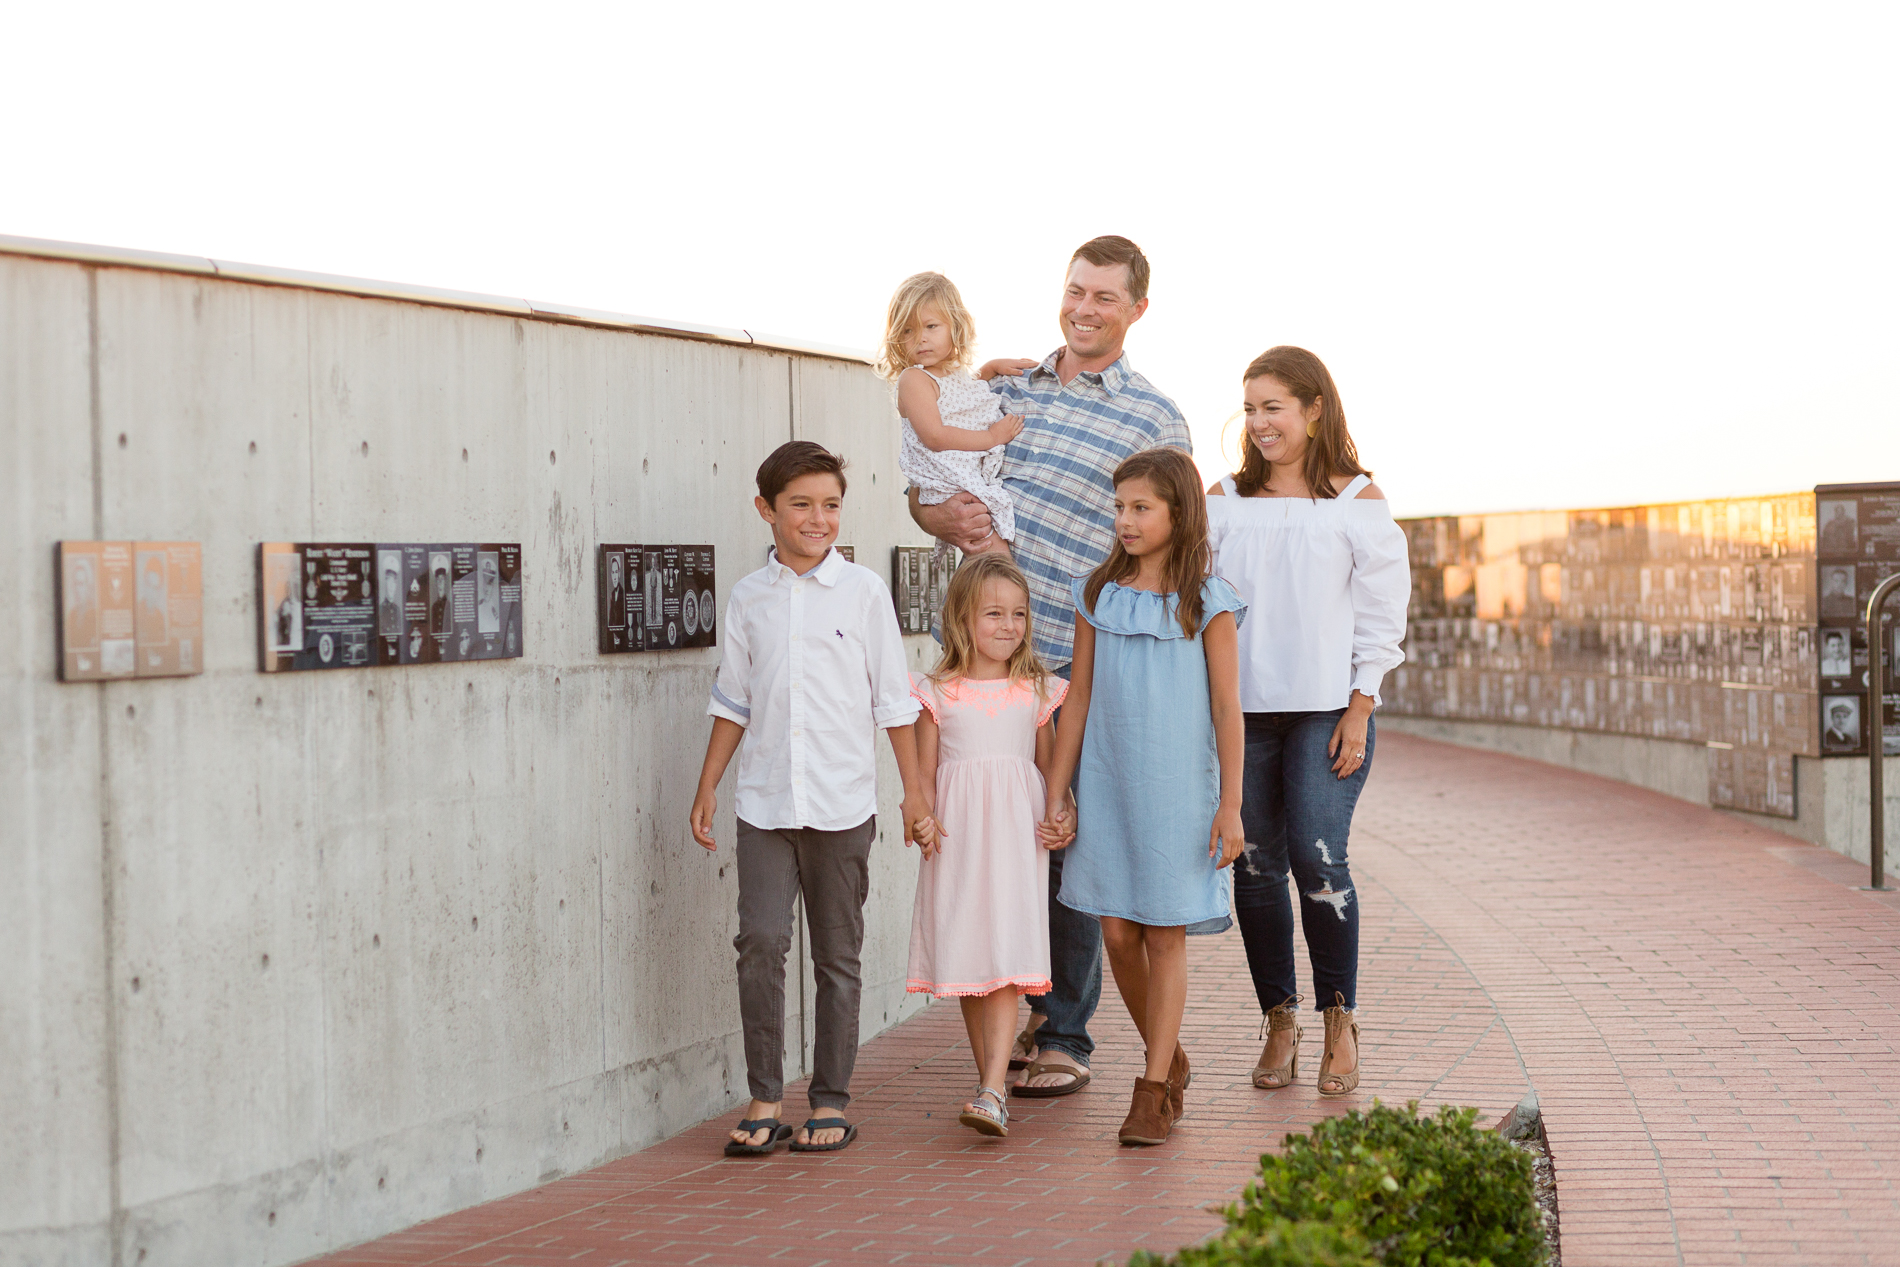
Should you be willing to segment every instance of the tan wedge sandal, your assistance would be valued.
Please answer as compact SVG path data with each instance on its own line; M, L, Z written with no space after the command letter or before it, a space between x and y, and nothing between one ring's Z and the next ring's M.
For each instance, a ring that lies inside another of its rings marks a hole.
M1276 1068L1266 1068L1267 1050L1264 1046L1259 1061L1252 1072L1252 1085L1262 1089L1278 1089L1291 1084L1297 1077L1299 1043L1303 1035L1303 1028L1296 1024L1297 1006L1303 996L1294 995L1282 1004L1268 1011L1263 1018L1262 1036L1292 1030L1294 1034L1293 1050L1289 1062Z
M1335 992L1336 1005L1324 1009L1325 1045L1317 1086L1319 1095L1330 1097L1342 1096L1354 1091L1359 1084L1362 1058L1359 1048L1359 1029L1351 1011L1345 1007L1343 994ZM1330 1073L1337 1043L1350 1028L1355 1050L1355 1063L1352 1071L1344 1073Z

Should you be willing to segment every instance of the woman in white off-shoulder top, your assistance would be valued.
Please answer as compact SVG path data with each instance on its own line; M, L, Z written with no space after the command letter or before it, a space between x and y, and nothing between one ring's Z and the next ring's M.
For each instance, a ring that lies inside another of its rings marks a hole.
M1242 814L1248 844L1234 874L1235 907L1257 995L1271 1032L1252 1078L1264 1090L1289 1085L1297 1076L1300 1035L1288 871L1297 884L1317 1003L1324 1009L1326 1043L1317 1078L1321 1095L1344 1095L1359 1084L1355 996L1360 906L1346 859L1351 817L1374 755L1373 714L1384 674L1399 663L1411 583L1406 538L1358 458L1333 379L1319 358L1301 348L1275 347L1254 360L1243 374L1246 435L1242 468L1209 489L1210 537L1218 573L1236 587L1251 607L1240 637L1240 691L1247 732Z

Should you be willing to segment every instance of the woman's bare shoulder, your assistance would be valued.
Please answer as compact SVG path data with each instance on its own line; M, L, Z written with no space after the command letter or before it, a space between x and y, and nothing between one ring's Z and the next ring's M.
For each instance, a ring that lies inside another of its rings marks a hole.
M1356 500L1362 499L1385 500L1385 495L1376 483L1369 482L1356 496ZM1341 492L1356 476L1341 476L1334 476L1332 480L1335 494Z
M1212 496L1226 496L1226 490L1222 481L1216 481L1207 488L1207 495Z

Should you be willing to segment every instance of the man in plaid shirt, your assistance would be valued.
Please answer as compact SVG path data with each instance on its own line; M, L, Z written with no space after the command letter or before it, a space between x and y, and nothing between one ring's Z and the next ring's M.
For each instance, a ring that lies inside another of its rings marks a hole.
M1180 409L1131 366L1122 349L1127 331L1148 309L1149 263L1138 247L1126 238L1108 235L1082 244L1070 261L1058 320L1065 344L1041 362L993 360L981 370L1007 413L1026 417L1025 429L1008 447L1003 481L1015 504L1014 558L1030 580L1035 650L1067 678L1075 630L1070 579L1089 572L1107 556L1113 540L1113 472L1125 458L1144 449L1169 446L1192 452L1187 426ZM1016 1094L1045 1097L1070 1094L1089 1082L1087 1063L1094 1047L1086 1027L1100 1000L1101 938L1097 919L1058 902L1064 852L1051 853L1049 904L1053 989L1031 1000L1034 1016L1017 1046L1032 1062ZM967 551L992 533L990 516L982 501L965 491L938 505L922 505L911 491L911 514L922 529Z

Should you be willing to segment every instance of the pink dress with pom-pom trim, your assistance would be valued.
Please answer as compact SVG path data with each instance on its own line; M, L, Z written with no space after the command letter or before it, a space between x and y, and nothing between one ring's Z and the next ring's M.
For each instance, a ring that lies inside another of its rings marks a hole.
M1034 831L1045 810L1045 782L1034 763L1036 733L1062 703L1069 683L1051 676L1043 699L1032 684L956 679L941 685L919 676L912 693L939 724L936 817L945 835L940 853L920 863L913 915L907 990L943 997L984 995L1011 983L1030 995L1050 989L1048 925L1048 858Z

